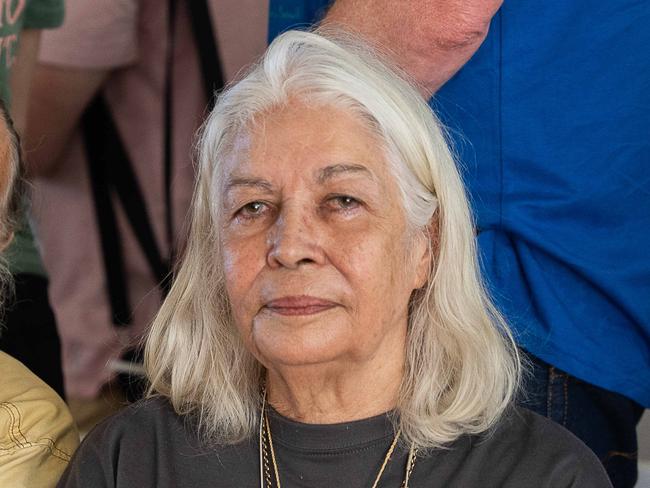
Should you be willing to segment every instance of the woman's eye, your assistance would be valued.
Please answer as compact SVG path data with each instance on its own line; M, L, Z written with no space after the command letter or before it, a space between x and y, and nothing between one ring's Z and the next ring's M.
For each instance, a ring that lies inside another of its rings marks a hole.
M237 212L236 216L248 219L254 218L259 216L263 214L267 208L266 204L258 201L254 201L247 204L240 208Z
M357 208L361 203L360 201L353 197L345 195L337 195L339 196L334 196L329 199L330 204L339 210L349 210Z

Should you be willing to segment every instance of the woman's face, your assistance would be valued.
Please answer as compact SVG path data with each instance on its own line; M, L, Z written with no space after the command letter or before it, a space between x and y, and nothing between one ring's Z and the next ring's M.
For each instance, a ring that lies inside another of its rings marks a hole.
M398 190L378 141L358 117L336 108L326 106L312 107L293 101L289 106L273 111L258 118L249 132L238 137L233 154L224 165L221 235L227 290L236 324L248 348L267 368L335 363L343 365L367 361L379 354L403 356L407 323L407 305L412 291L425 283L428 264L427 247L423 237L409 237Z

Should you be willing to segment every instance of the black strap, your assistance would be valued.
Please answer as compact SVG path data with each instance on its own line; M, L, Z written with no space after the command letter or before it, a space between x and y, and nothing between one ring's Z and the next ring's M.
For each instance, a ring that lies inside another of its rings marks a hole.
M177 15L176 0L169 0L167 4L168 6L168 32L165 65L164 110L164 118L163 122L164 138L163 154L164 168L163 191L165 202L165 224L167 244L170 251L170 261L173 261L174 245L173 208L172 176L173 174L173 116L174 62L176 38L176 23Z
M169 259L164 259L159 249L149 218L144 198L129 158L109 109L103 97L98 95L84 113L82 123L84 140L101 245L113 323L118 326L129 325L132 320L127 278L121 238L113 204L113 196L118 197L139 245L145 256L153 277L165 294L171 282L170 263L173 259L173 216L172 185L173 163L173 65L175 38L176 0L168 0L168 17L169 39L165 64L164 125L164 187L166 236L170 250ZM208 4L206 0L187 0L193 33L198 50L204 89L210 110L214 103L214 92L224 86L223 74Z
M115 325L122 326L131 322L131 315L127 288L119 285L123 283L125 273L122 247L115 215L113 210L107 172L110 162L106 160L110 157L103 131L97 130L97 113L91 105L83 115L82 126L92 192L101 245L103 262L112 314L112 321Z
M115 325L122 326L130 324L132 319L128 295L128 287L121 239L112 200L112 193L116 195L122 205L129 223L146 258L154 278L164 291L169 287L169 263L164 259L156 243L155 235L149 219L144 198L127 154L105 100L101 95L94 99L84 114L82 122L84 140L98 225L113 321Z
M217 38L214 31L209 5L207 0L187 0L192 28L195 40L198 50L203 83L209 110L213 108L215 101L215 91L222 89L224 85L224 79L221 60L218 51Z

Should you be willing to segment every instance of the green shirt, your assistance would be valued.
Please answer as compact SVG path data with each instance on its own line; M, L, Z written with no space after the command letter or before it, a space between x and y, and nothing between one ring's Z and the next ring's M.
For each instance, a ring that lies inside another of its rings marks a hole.
M8 107L11 101L9 78L10 71L18 51L19 40L21 31L25 29L41 29L58 27L62 24L64 15L64 0L10 0L2 3L0 10L0 96ZM44 267L34 240L33 234L25 216L22 223L16 231L15 237L5 255L12 273L30 273L46 276Z
M9 269L13 275L20 274L34 274L46 277L47 274L29 222L27 219L27 204L24 207L24 214L19 225L17 227L12 242L3 254L7 262Z
M0 11L0 95L7 105L10 105L9 74L18 50L20 32L25 29L41 29L58 27L62 24L64 15L64 5L63 0L10 0L2 3Z

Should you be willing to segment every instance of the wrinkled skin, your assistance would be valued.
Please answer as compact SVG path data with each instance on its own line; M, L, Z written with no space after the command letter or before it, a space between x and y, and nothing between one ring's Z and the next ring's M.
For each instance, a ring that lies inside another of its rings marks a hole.
M270 397L276 408L303 420L334 421L329 415L325 417L314 412L341 412L349 407L358 409L354 418L392 408L402 374L407 323L407 306L412 291L425 283L428 264L425 239L409 236L399 193L378 141L358 117L332 107L310 107L295 101L258 118L250 130L240 135L224 168L221 235L227 287L235 322L248 348L268 370ZM364 401L368 408L351 407Z

